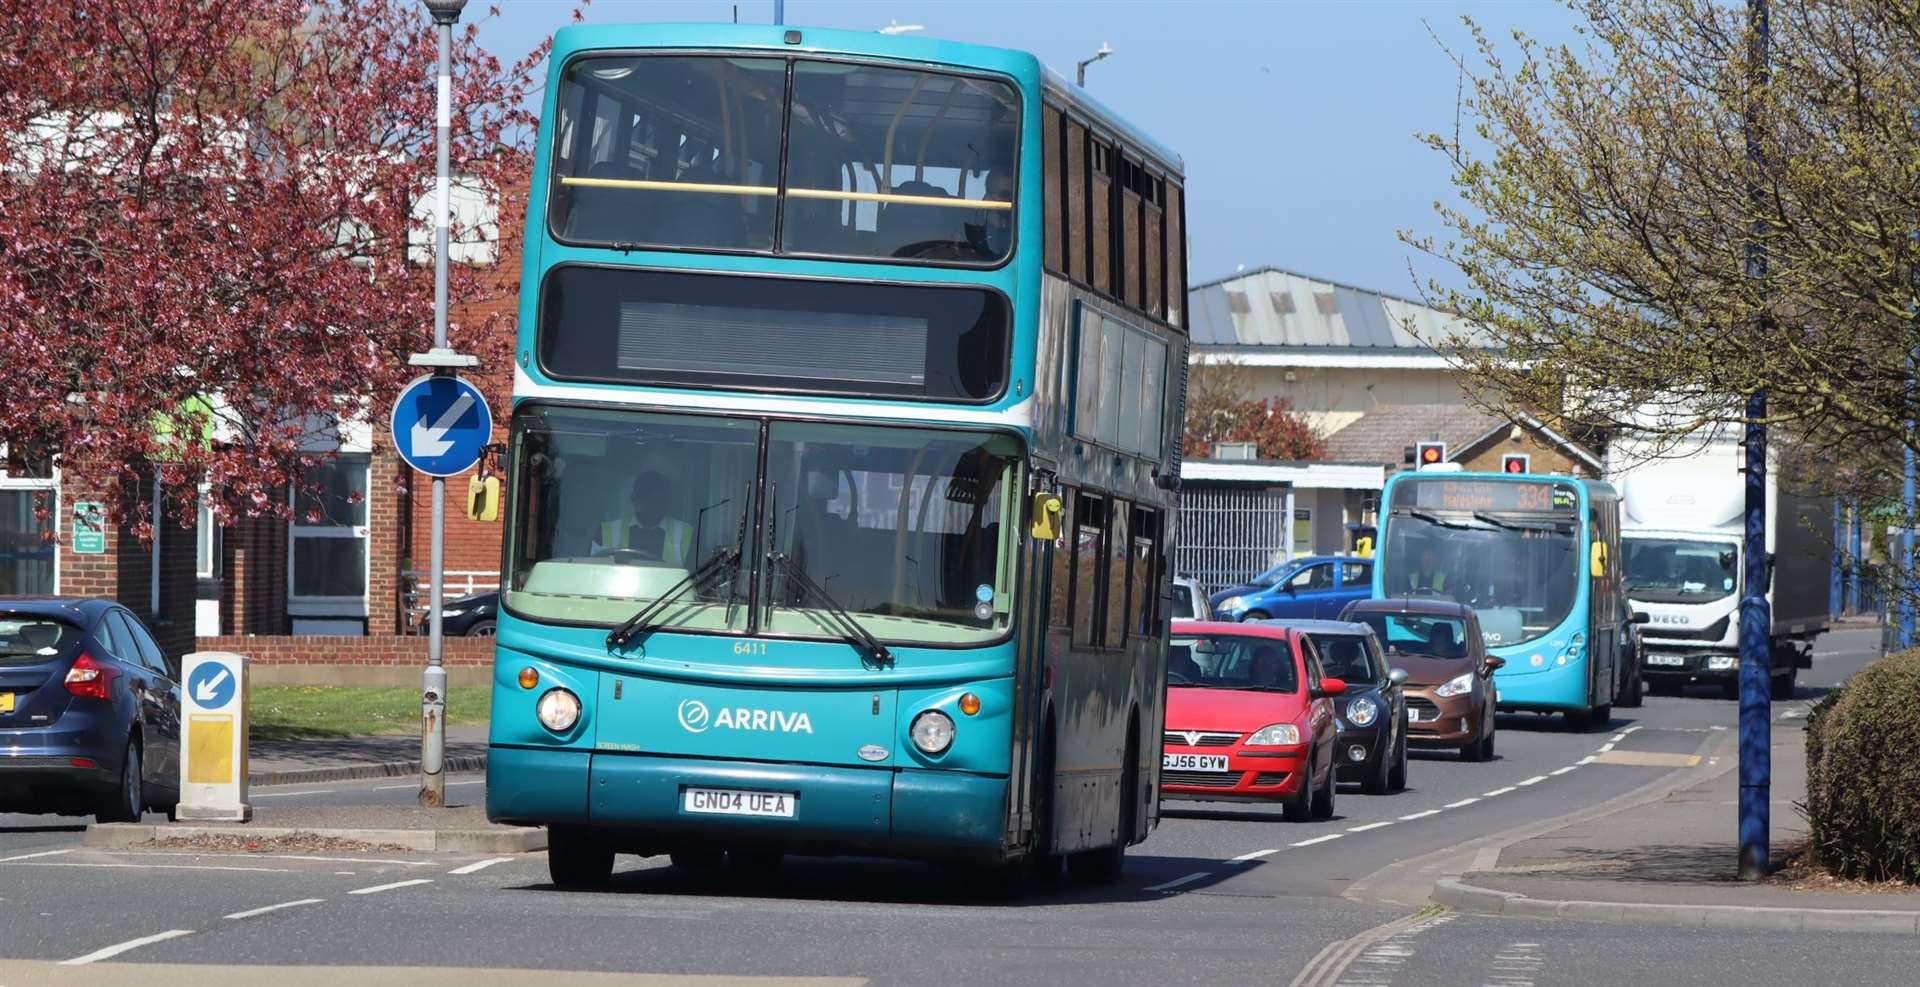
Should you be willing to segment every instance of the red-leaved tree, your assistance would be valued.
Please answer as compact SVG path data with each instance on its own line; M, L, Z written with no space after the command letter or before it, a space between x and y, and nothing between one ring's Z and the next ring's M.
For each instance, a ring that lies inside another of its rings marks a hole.
M1325 453L1324 441L1284 397L1252 400L1245 396L1252 385L1246 368L1232 362L1215 362L1190 365L1182 454L1192 458L1210 458L1218 442L1253 442L1260 459L1295 461L1315 460Z
M54 456L69 485L99 491L113 516L145 536L148 511L136 479L158 467L168 483L210 482L219 514L285 512L285 496L345 421L383 426L393 392L411 373L405 357L431 345L432 285L428 199L434 172L436 38L422 6L410 0L336 0L307 4L198 0L0 0L0 224L0 364L7 393L0 405L0 438L14 463ZM511 241L526 183L533 120L525 107L545 46L507 65L479 49L471 22L456 37L452 160L456 176L500 202L497 235ZM453 327L453 343L498 369L511 351L510 333L490 321ZM513 286L475 266L455 264L450 297L469 303ZM455 228L455 241L495 235L495 229Z

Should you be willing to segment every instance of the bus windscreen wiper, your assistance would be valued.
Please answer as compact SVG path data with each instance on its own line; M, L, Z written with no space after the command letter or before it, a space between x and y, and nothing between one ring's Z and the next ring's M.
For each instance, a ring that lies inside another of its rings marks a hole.
M1476 520L1507 530L1518 531L1552 531L1556 532L1566 530L1568 526L1564 522L1544 519L1539 520L1527 519L1505 519L1486 511L1476 511L1473 515Z
M1475 530L1472 525L1446 519L1436 514L1421 510L1409 509L1404 511L1406 515L1437 526L1461 530Z
M856 647L864 647L874 661L882 665L892 663L893 656L889 649L864 628L847 610L785 553L770 550L766 556L768 564L779 568L807 594L813 596L840 627L843 638Z
M739 548L729 547L721 551L608 634L607 643L609 650L624 648L633 640L659 628L655 618L669 606L691 590L706 585L715 575L730 568L736 575L741 559Z

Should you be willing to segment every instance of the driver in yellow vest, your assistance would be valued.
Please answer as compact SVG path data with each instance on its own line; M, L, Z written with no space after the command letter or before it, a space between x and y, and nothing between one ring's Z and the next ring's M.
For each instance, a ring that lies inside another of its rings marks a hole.
M667 516L666 507L672 499L673 487L667 476L656 471L647 471L636 476L631 486L629 500L631 511L627 516L604 521L592 547L593 554L605 554L617 551L631 551L669 566L687 566L694 548L692 527L683 521Z
M1407 591L1415 593L1441 593L1445 591L1447 581L1445 572L1439 570L1437 552L1431 547L1424 547L1420 550L1418 567L1409 574Z

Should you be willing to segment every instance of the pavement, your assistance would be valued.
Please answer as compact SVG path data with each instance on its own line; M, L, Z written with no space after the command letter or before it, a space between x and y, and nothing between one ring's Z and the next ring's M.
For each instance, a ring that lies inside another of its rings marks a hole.
M1433 899L1449 907L1486 914L1573 918L1735 928L1835 928L1920 934L1920 888L1865 892L1797 883L1778 872L1789 851L1801 844L1810 828L1800 807L1806 792L1804 708L1791 705L1774 725L1771 744L1770 841L1776 875L1770 882L1744 882L1737 879L1738 835L1735 827L1739 782L1736 733L1724 730L1710 747L1703 779L1646 801L1596 814L1585 814L1551 830L1506 844L1481 860L1492 865L1439 881Z
M256 786L294 784L418 774L421 738L417 733L339 738L290 740L252 740L249 747L249 785ZM449 725L446 730L447 771L483 770L485 764L488 728L484 725Z

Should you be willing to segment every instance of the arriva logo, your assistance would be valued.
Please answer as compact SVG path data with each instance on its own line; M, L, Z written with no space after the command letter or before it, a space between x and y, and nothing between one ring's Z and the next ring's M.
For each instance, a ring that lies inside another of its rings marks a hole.
M716 713L700 700L688 699L679 704L676 715L682 727L689 732L700 733L712 728L739 730L793 733L813 733L809 715L804 712L797 713L740 707L720 707Z

